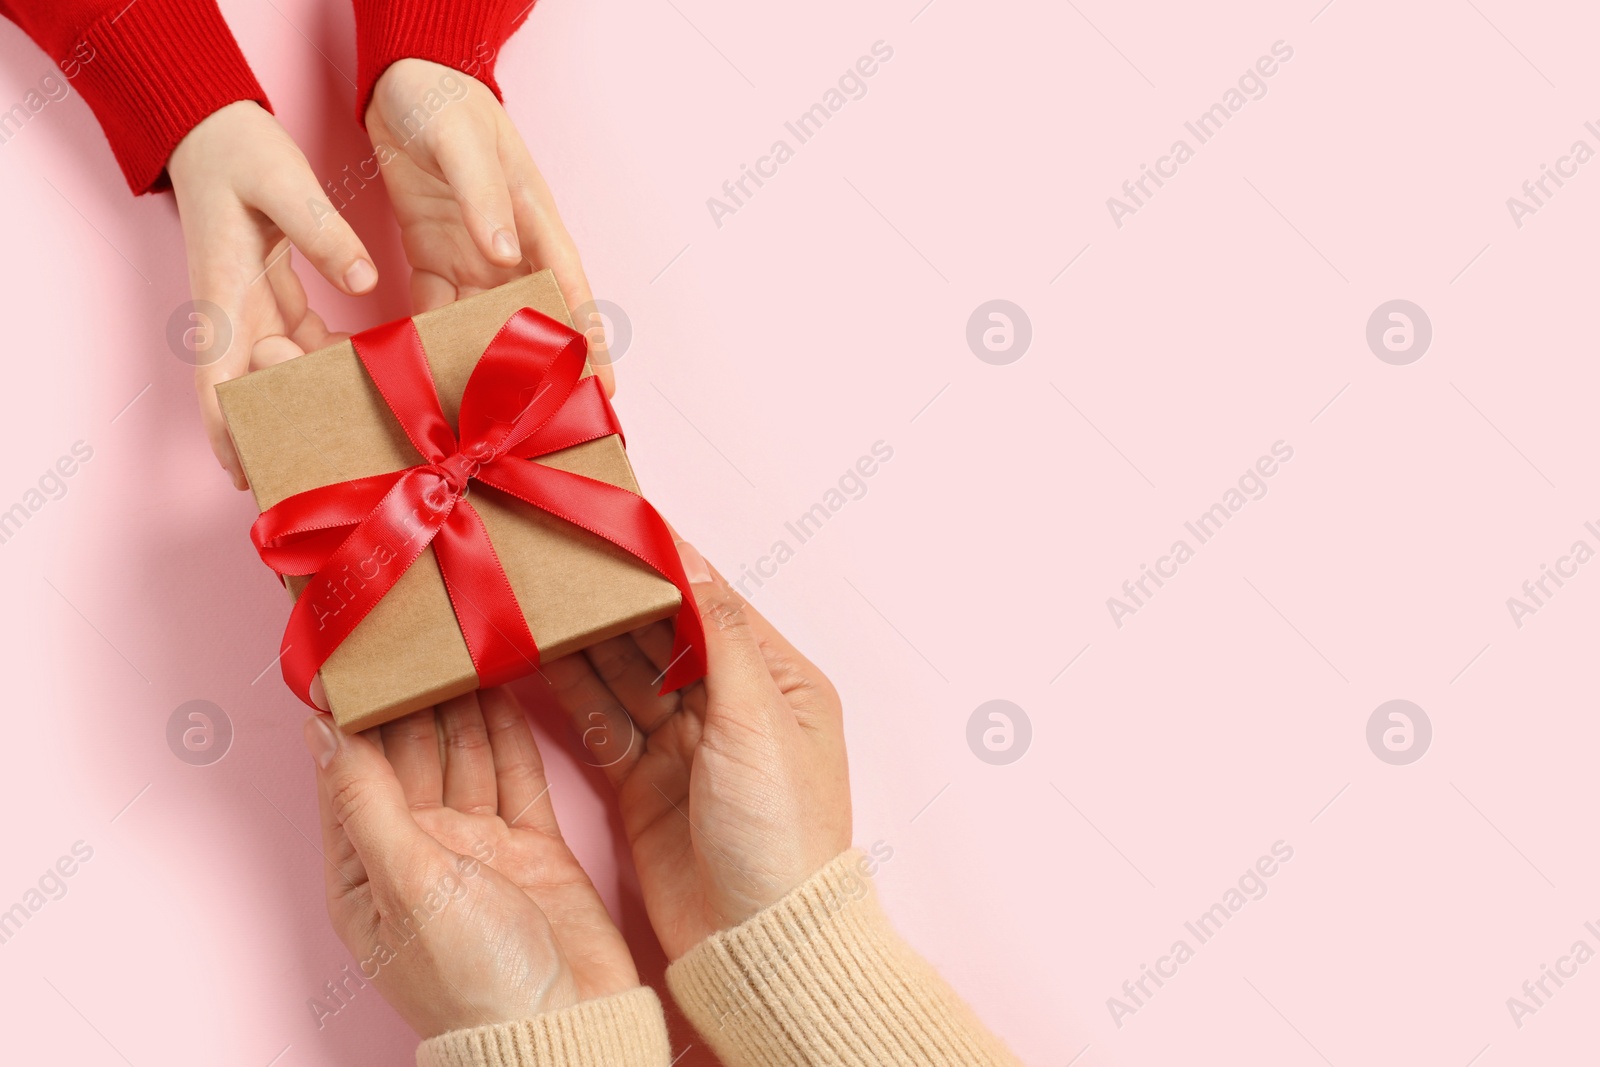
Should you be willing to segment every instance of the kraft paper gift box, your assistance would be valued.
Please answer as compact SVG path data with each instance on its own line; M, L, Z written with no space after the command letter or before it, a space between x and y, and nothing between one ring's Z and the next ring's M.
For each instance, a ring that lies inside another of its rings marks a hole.
M259 508L264 511L296 493L337 482L410 468L422 461L365 370L351 342L346 341L223 384L218 388L222 410ZM544 661L553 659L673 615L682 601L675 585L603 538L487 486L473 483L470 494ZM431 546L327 659L320 673L330 709L342 730L359 731L478 688L479 681ZM481 354L513 313L526 306L571 326L571 318L551 272L544 271L413 318L446 416L454 429L463 390ZM530 460L588 476L637 493L638 487L619 436L611 435ZM289 577L285 585L298 597L309 579Z

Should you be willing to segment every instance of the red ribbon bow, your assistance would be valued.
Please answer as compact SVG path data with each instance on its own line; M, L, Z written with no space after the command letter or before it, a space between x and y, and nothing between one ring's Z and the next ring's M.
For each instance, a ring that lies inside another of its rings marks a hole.
M489 485L614 543L674 583L682 594L670 665L664 673L662 694L685 686L705 674L704 644L700 618L671 533L655 509L635 492L530 460L622 430L596 378L581 378L588 346L583 334L527 307L516 312L493 339L472 372L460 402L459 439L445 418L415 324L406 318L352 336L355 352L424 462L404 470L322 486L285 499L260 515L250 533L261 558L279 575L314 575L292 609L280 650L284 681L308 705L310 683L325 661L431 544L482 687L502 684L537 669L540 654L479 515L466 499L472 481Z

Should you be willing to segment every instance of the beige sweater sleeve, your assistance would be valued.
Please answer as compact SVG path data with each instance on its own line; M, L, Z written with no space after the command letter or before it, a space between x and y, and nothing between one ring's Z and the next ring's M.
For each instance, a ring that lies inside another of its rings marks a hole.
M863 870L868 870L863 853L853 850L842 854L784 899L735 928L708 938L667 969L667 984L692 1024L728 1067L806 1067L823 1064L853 1067L948 1065L992 1067L1019 1063L935 972L892 929Z
M580 1003L570 1008L546 1013L527 1020L452 1032L424 1041L416 1052L417 1067L670 1067L671 1053L662 1007L653 989L642 987L619 994Z
M940 977L892 929L866 876L865 854L852 849L838 857L782 900L739 926L708 938L667 969L667 983L688 1018L727 1067L1015 1067L1019 1062L981 1023ZM661 1004L653 990L643 987L526 1020L448 1033L421 1043L416 1056L418 1067L670 1067L672 1060Z

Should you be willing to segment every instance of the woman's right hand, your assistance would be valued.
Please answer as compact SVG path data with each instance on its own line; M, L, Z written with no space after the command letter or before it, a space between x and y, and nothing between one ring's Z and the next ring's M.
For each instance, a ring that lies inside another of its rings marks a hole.
M714 571L690 544L678 546L706 627L707 678L666 697L655 694L671 656L672 623L662 621L541 668L595 760L615 786L651 923L669 959L676 960L704 938L737 925L781 899L851 845L851 806L840 700L831 683Z

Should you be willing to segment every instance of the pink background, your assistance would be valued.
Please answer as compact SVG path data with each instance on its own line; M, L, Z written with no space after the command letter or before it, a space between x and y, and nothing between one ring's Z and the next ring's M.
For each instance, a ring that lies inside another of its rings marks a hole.
M1518 1029L1505 1002L1600 921L1600 864L1593 849L1594 630L1600 563L1590 563L1519 629L1504 603L1598 521L1593 305L1600 162L1588 164L1518 229L1504 203L1597 119L1596 20L1571 5L1461 2L1201 5L1030 4L546 0L499 61L511 109L555 190L597 290L632 319L618 402L646 491L727 572L753 563L879 439L894 457L752 598L836 679L846 699L859 840L894 848L876 881L898 925L1030 1064L1548 1064L1593 1051L1600 962L1589 963ZM319 1031L305 1002L350 959L326 924L302 710L270 670L286 607L245 538L253 508L226 484L201 439L186 367L167 350L165 320L188 292L171 198L129 198L91 114L78 98L51 104L0 150L8 381L0 501L7 508L80 438L95 456L0 552L10 704L0 909L81 839L94 855L0 952L9 1058L92 1064L320 1065L410 1061L413 1037L370 988ZM324 176L370 152L352 121L353 23L340 4L226 2L224 9L284 120ZM563 723L545 717L541 735L566 831L646 958L654 953L600 788ZM1121 629L1105 605L1279 439L1294 458ZM735 215L715 226L705 203L881 39L894 58ZM1114 226L1105 203L1281 39L1294 56L1139 212ZM1252 901L1119 1028L1106 1004L1280 839L1295 852ZM352 302L310 283L333 324L357 329L404 313L404 268L376 186L349 208L386 276L378 296ZM166 719L188 699L216 701L237 731L221 763L189 767L167 749ZM1373 708L1395 697L1417 702L1433 722L1432 748L1408 767L1380 762L1364 737ZM1366 346L1368 315L1396 297L1426 309L1434 340L1419 362L1393 367ZM964 340L973 308L1000 297L1026 309L1034 340L1016 363L982 363ZM1033 726L1025 757L996 767L968 750L967 718L991 698L1016 702ZM0 106L10 106L51 67L9 24L0 33Z

